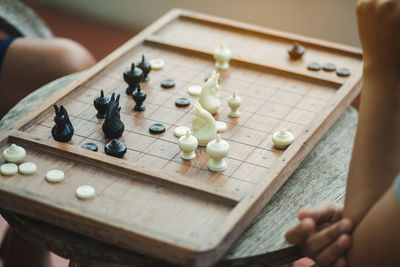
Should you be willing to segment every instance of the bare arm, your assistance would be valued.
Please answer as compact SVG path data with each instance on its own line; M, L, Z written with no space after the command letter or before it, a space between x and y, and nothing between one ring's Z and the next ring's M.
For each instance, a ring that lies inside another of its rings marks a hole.
M383 267L400 266L400 255L398 252L400 245L400 206L393 190L391 187L370 210L357 227L352 236L352 245L347 258L349 265L353 267L364 266L378 266Z
M349 173L345 202L344 217L352 219L355 224L359 223L368 211L381 197L389 188L400 169L400 37L400 0L360 0L357 7L357 12L360 38L364 53L363 89L359 114L359 121Z

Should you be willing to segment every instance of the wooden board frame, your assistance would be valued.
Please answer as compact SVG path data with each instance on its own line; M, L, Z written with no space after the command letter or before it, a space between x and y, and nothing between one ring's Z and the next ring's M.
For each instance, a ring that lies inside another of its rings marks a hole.
M107 225L101 218L96 221L85 218L84 214L70 216L69 212L56 205L51 206L46 202L31 196L27 197L24 192L12 192L12 188L0 187L0 205L5 208L67 228L100 240L108 240L114 244L174 263L186 265L205 266L213 264L222 257L233 243L277 191L306 156L361 90L361 66L348 78L334 78L317 77L306 71L299 71L262 63L249 61L245 58L237 57L232 58L232 64L244 64L301 77L338 88L336 95L329 105L302 133L265 174L266 178L249 194L226 192L192 181L181 181L173 177L139 166L129 166L116 159L99 156L94 157L90 152L84 153L70 145L42 139L23 131L49 111L55 103L60 103L74 92L74 90L111 64L135 46L145 42L175 49L189 51L209 56L211 52L162 39L155 34L175 19L187 19L217 25L231 29L247 31L258 35L293 41L299 41L308 46L327 50L351 57L362 58L361 51L355 48L277 31L228 20L177 9L174 9L137 35L60 91L47 100L27 116L15 123L0 135L2 145L10 141L37 150L92 165L97 165L102 168L156 183L169 188L221 203L232 208L227 219L214 230L214 235L200 247L187 243L176 242L173 238L156 239L140 229L133 233L112 227L104 227L101 232L92 231L93 224ZM126 236L117 240L112 237L122 231ZM76 228L77 222L81 226Z

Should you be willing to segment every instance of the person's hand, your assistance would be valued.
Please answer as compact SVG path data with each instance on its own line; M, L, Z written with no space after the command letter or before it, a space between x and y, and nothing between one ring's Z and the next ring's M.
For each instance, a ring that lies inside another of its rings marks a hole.
M364 56L364 66L369 67L375 67L379 71L380 68L399 70L400 68L400 0L359 0L357 4L357 14L359 34Z
M348 219L342 219L342 206L326 202L307 210L303 210L299 211L298 216L300 222L286 233L285 237L288 243L300 245L305 256L312 258L315 262L321 266L338 266L343 267L347 265L346 259L343 257L349 248L351 242L349 234L353 228L351 221Z
M286 233L285 237L288 243L293 244L299 244L303 242L313 233L317 231L321 230L342 219L343 206L338 204L327 202L323 202L318 205L309 209L303 209L298 212L298 218L300 222Z

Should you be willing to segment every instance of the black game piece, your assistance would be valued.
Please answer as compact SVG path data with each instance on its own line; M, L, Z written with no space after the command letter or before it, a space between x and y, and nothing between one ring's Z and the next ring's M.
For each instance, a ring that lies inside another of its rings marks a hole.
M289 46L288 52L290 56L291 59L298 59L302 57L305 52L305 48L297 42L290 47Z
M126 94L130 95L136 90L143 78L143 72L141 68L135 67L135 64L133 63L132 62L131 69L124 71L123 75L125 82L129 85L127 89L126 90Z
M350 76L350 71L346 68L341 68L336 71L336 72L338 76L342 77L346 77Z
M56 115L54 118L56 125L53 127L51 132L53 137L56 141L64 142L65 143L70 141L74 133L74 129L71 122L70 121L67 110L61 105L62 106L58 107L55 104L54 107Z
M336 70L336 66L334 64L330 63L326 64L322 67L324 71L331 72L335 71Z
M122 158L127 151L127 149L126 145L116 139L115 139L105 145L105 153L108 155L115 157Z
M322 67L323 70L325 71L332 72L330 71L335 71L336 69L336 68L335 64L329 63L328 63L323 66Z
M308 63L307 67L309 70L314 71L319 71L321 68L320 64L316 63L317 62L313 62L309 64Z
M81 148L95 152L99 151L98 150L98 146L96 144L92 143L84 143L81 147Z
M110 101L109 97L104 96L104 92L102 89L101 92L100 96L96 97L94 100L94 105L98 112L96 115L98 119L103 119L106 117L106 113L108 108L108 105Z
M144 55L142 55L142 61L139 63L137 65L138 68L142 69L143 73L143 75L142 82L146 82L150 80L149 79L148 74L149 74L151 70L151 66L150 62L146 61Z
M150 133L153 134L160 134L164 132L165 132L165 126L162 124L156 123L158 124L152 124L149 128Z
M121 108L119 106L119 100L120 96L119 94L115 100L115 93L113 93L110 100L107 111L105 120L102 126L102 129L104 133L107 138L112 139L121 137L124 131L124 125L122 121L120 119L120 112Z
M167 80L162 80L161 83L161 87L165 88L166 89L171 88L175 86L175 82L174 81L170 79L165 79Z
M185 107L189 105L190 105L190 100L187 98L177 98L175 101L175 105L178 107Z
M141 90L140 85L132 94L132 96L136 104L135 103L134 110L137 111L143 111L145 110L145 106L143 103L146 98L146 94L145 92Z

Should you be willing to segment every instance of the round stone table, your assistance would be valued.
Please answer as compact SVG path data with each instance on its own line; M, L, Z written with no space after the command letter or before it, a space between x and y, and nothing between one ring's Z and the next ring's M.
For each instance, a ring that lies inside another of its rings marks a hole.
M310 207L324 200L336 202L343 202L345 190L345 185L355 132L358 113L352 108L348 108L345 112L315 147L242 235L234 244L225 257L217 266L275 266L281 264L286 264L302 257L299 247L288 245L283 238L286 230L297 222L296 213L300 208ZM0 211L3 216L15 230L36 244L45 248L65 258L71 259L70 266L119 266L170 266L167 263L119 248L115 246L100 242L64 229L2 209ZM31 110L55 92L77 77L80 73L67 76L54 81L40 88L19 102L0 122L0 130L4 129Z

